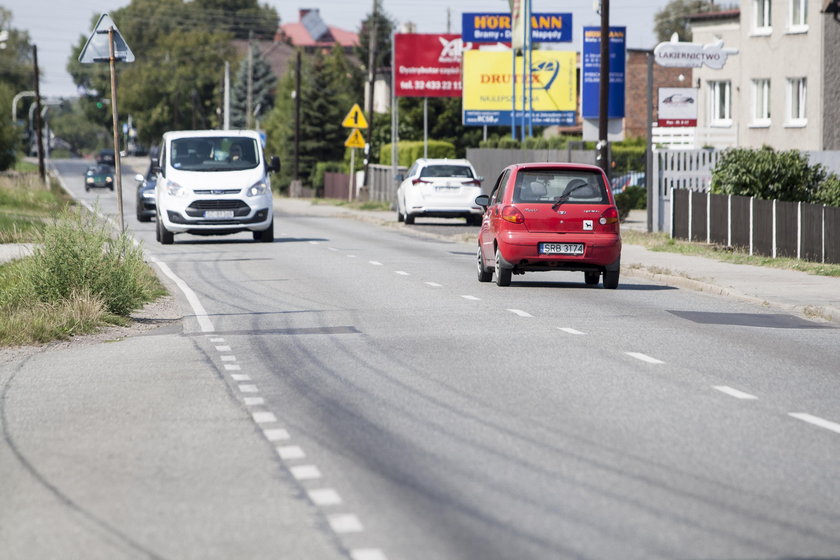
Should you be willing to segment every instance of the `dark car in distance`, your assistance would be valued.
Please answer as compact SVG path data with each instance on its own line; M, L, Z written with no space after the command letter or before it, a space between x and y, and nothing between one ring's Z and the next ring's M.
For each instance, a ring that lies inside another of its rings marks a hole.
M114 191L114 170L110 165L104 164L98 164L88 167L85 174L85 190L89 192L91 188L106 188Z
M152 171L153 167L151 165L145 175L141 174L137 174L135 178L138 183L136 191L136 217L139 222L149 222L155 217L156 211L155 193L156 179L156 174Z

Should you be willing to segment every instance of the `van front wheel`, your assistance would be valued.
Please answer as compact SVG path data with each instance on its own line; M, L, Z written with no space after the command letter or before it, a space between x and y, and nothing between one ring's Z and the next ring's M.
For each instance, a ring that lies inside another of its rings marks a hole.
M273 219L269 226L266 230L253 232L254 240L266 243L270 243L274 241L274 236Z

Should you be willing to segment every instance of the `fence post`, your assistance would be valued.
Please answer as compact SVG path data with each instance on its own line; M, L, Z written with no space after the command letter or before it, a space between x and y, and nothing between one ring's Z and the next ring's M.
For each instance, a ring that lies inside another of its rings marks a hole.
M755 197L750 197L749 223L749 255L752 256L754 251L753 247L754 241L754 203Z
M777 201L775 198L772 203L772 258L776 259L777 255Z
M711 244L711 192L706 192L706 220L707 238L706 240L707 244Z
M801 260L802 236L802 202L800 201L797 206L797 255L796 253L797 260Z
M824 203L822 207L821 218L821 237L822 245L821 249L822 257L821 262L824 264L826 261L826 206Z
M732 194L728 195L727 212L727 247L732 247Z
M670 189L670 194L672 202L669 209L670 237L672 240L675 236L674 232L675 230L674 201L673 188ZM659 231L659 229L656 230Z
M693 227L693 191L688 188L688 241L692 241ZM673 207L673 200L672 205Z

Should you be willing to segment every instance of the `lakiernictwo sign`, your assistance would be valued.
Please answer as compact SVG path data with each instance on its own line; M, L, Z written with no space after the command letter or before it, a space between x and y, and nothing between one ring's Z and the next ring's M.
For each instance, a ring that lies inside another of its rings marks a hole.
M583 118L599 118L600 78L600 27L583 27L581 109ZM626 27L610 27L609 48L610 63L609 80L608 118L623 118L625 114L625 91Z
M482 43L511 43L511 13L463 13L462 18L462 37L465 42ZM572 13L536 13L531 15L531 39L533 43L550 42L572 42Z

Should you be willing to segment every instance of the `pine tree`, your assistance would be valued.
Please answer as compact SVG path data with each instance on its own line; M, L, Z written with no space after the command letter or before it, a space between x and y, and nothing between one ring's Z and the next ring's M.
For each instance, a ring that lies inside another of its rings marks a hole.
M255 118L249 121L252 123L269 114L274 104L277 79L256 43L251 43L250 47L252 55L252 112ZM248 71L249 64L247 55L242 61L238 70L231 96L231 127L236 128L249 128L249 122L246 118L247 103Z

